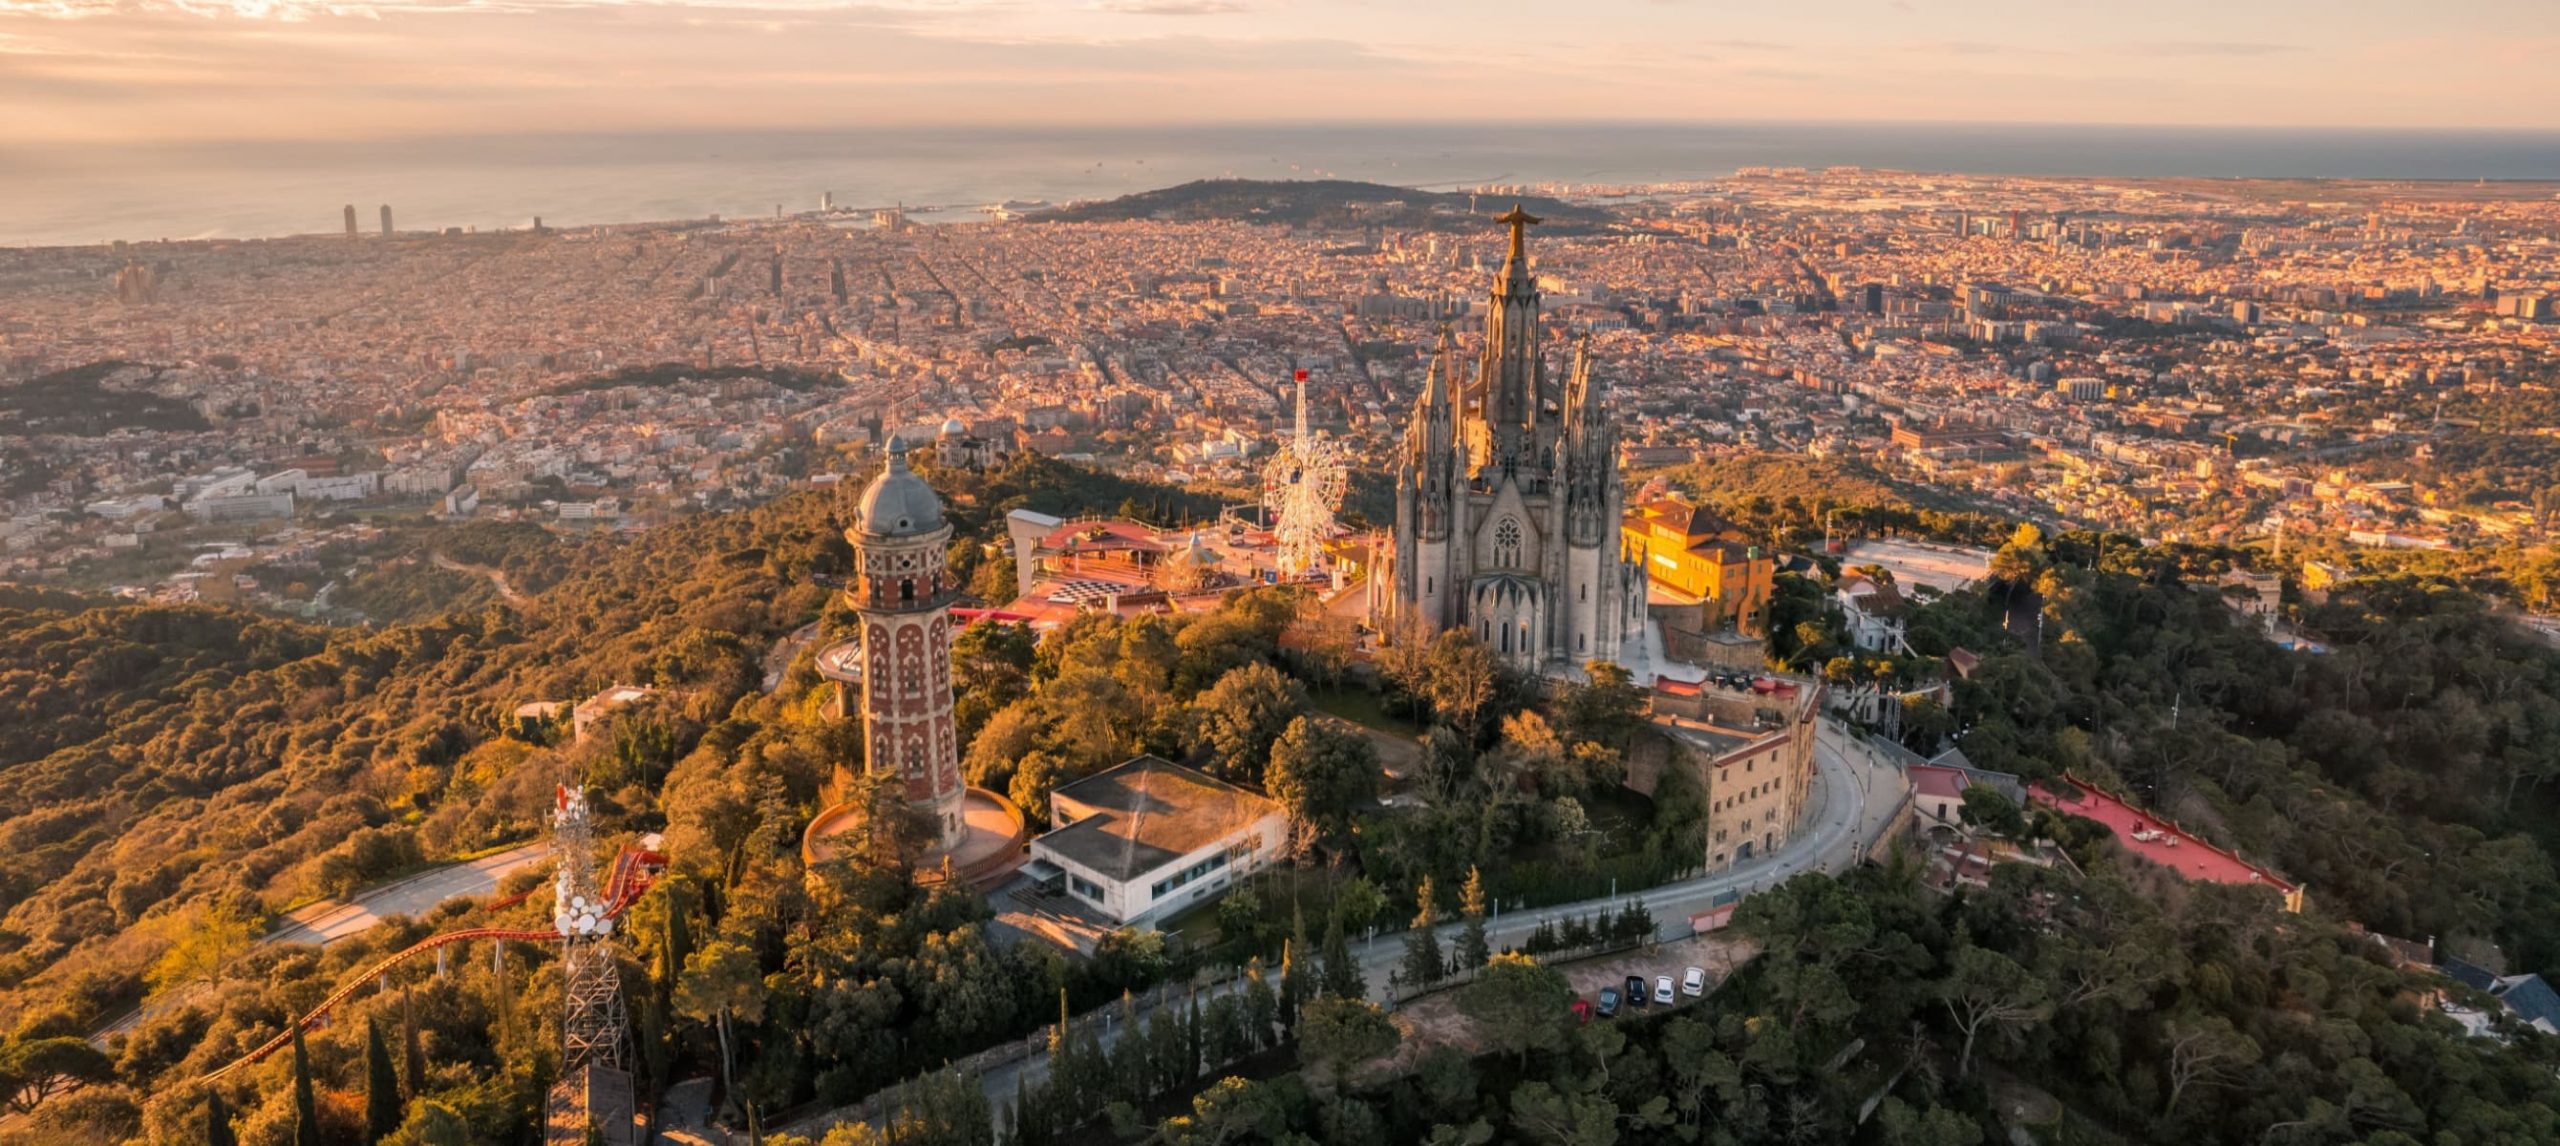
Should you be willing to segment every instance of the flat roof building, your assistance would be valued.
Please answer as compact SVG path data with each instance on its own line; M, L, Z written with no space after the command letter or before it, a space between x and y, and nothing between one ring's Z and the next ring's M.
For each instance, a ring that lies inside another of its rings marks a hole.
M1033 878L1056 884L1086 906L1126 925L1151 925L1230 886L1239 877L1261 869L1285 848L1286 818L1277 802L1204 773L1151 755L1141 756L1051 793L1051 820L1058 827L1030 841Z

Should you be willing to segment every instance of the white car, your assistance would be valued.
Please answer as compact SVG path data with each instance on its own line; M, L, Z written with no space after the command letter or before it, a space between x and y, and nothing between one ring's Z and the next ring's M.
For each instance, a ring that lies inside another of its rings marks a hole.
M1691 997L1702 996L1705 988L1706 974L1701 966L1688 966L1682 984L1682 992Z
M1662 1004L1671 1004L1677 1000L1673 979L1667 975L1655 977L1653 996L1654 1002Z

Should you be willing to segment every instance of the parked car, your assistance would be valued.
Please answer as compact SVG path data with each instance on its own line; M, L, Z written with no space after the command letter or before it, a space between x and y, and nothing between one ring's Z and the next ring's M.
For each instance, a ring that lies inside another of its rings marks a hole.
M1653 1002L1667 1005L1678 1001L1672 977L1666 975L1656 976L1654 983Z
M1702 967L1692 965L1686 968L1682 986L1682 992L1691 997L1701 997L1704 991L1706 974Z
M1613 1017L1618 1011L1620 1004L1620 995L1614 988L1603 988L1598 993L1597 1013L1603 1018Z
M1629 1007L1641 1007L1646 1005L1649 1000L1649 994L1644 978L1639 975L1631 975L1626 977L1624 984L1625 1001Z
M1577 1025L1587 1025L1592 1017L1592 1006L1588 1001L1578 998L1572 1001L1569 1010L1577 1018Z

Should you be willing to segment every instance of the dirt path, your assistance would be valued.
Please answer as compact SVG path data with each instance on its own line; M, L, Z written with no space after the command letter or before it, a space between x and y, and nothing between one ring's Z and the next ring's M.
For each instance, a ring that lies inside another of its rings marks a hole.
M529 603L529 599L516 591L511 585L504 572L494 568L457 562L439 551L431 552L431 560L437 567L451 571L481 576L489 580L504 602L520 609Z

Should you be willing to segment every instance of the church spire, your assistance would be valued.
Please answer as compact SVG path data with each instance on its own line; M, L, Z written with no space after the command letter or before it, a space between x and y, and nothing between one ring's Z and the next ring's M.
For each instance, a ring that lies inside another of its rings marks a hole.
M1525 228L1540 221L1517 205L1496 220L1510 227L1510 252L1489 296L1486 334L1476 385L1483 395L1482 417L1489 440L1486 461L1507 473L1538 464L1546 439L1538 429L1539 406L1547 390L1539 344L1539 295L1525 255Z
M1444 322L1439 325L1439 337L1436 350L1427 369L1422 404L1426 410L1450 404L1455 381L1450 377L1456 363L1454 337L1448 324Z
M1567 415L1596 426L1604 419L1605 386L1593 381L1589 351L1589 338L1587 334L1576 339L1575 358L1568 384L1567 401Z

